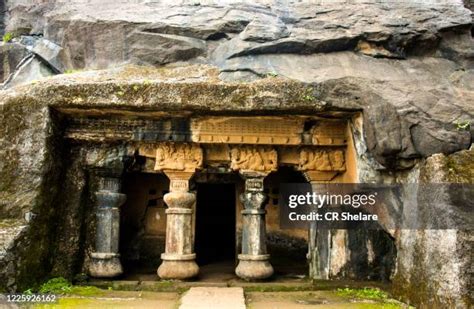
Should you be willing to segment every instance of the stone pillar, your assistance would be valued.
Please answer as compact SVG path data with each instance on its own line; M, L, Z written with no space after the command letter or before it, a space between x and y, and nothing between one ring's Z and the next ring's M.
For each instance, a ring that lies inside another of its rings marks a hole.
M269 261L270 256L267 252L266 243L266 236L265 217L266 211L264 208L264 204L266 197L263 191L264 189L263 181L266 174L258 173L241 173L245 179L245 192L240 196L241 200L244 205L244 210L242 210L243 221L242 222L242 253L238 255L239 263L235 271L239 277L248 280L255 280L269 278L273 273L273 268Z
M198 276L199 268L195 261L193 229L192 219L193 211L192 207L196 200L195 194L189 191L189 181L194 172L165 171L165 174L170 178L170 192L164 196L164 201L169 207L166 211L167 217L166 240L166 246L165 253L161 254L162 262L157 271L159 277L163 279L186 279Z
M316 221L312 221L308 231L308 252L307 257L309 265L309 275L311 279L322 279L326 280L329 279L330 255L330 250L331 230L325 229L318 229ZM316 192L322 188L321 184L327 183L336 176L336 172L305 171L303 174L307 180L311 185L313 192Z
M119 256L119 242L120 220L120 207L125 203L126 195L119 192L121 188L121 171L110 170L106 169L96 170L96 174L99 178L99 190L95 193L97 202L96 219L96 234L95 251L91 253L91 261L89 267L89 274L94 277L105 278L115 277L121 275L123 271Z

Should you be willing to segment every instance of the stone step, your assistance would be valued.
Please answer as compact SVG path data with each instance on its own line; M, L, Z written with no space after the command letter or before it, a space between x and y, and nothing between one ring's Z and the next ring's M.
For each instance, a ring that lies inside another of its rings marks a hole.
M179 309L206 309L210 308L221 309L246 309L243 288L239 287L228 287L224 288L218 287L193 287L182 297Z

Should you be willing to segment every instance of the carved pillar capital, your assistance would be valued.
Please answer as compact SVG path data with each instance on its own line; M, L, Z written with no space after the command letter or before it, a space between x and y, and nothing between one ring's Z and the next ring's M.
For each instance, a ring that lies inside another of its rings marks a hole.
M154 169L158 171L177 171L193 173L196 169L202 168L203 164L203 152L198 144L165 142L157 145L155 156L155 165Z
M249 177L254 174L257 176L264 176L273 171L278 170L278 156L277 152L274 148L265 146L246 146L235 146L231 148L231 169Z
M305 147L300 150L298 170L303 171L335 172L345 171L345 158L343 150L330 150L318 148L313 148Z
M188 192L189 190L190 185L190 181L194 174L194 170L192 171L181 171L171 170L165 169L167 170L163 170L164 174L168 177L170 181L170 185L169 190L171 192Z

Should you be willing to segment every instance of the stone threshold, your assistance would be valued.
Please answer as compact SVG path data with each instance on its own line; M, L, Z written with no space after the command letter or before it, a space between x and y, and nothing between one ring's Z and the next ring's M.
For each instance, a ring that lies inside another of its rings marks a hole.
M216 282L202 281L157 280L157 281L146 280L142 281L136 280L107 280L93 279L82 284L99 287L97 288L130 291L176 292L182 293L194 287L242 287L245 292L276 292L299 291L314 291L333 290L341 288L350 288L354 289L365 288L378 288L389 292L392 286L388 283L384 283L372 281L331 280L321 280L311 281L307 279L284 279L262 282L247 282L242 280L216 281Z

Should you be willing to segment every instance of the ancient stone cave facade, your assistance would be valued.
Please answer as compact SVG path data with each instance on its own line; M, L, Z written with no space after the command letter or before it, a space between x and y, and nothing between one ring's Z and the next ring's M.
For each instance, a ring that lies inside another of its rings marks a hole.
M196 213L200 210L196 203L196 194L201 194L189 184L197 180L205 183L207 178L218 175L237 178L241 188L235 187L237 199L219 207L234 208L238 218L233 224L235 229L239 228L239 245L238 264L235 271L239 277L246 279L265 279L274 274L267 248L266 221L266 204L272 202L264 185L265 180L272 173L277 173L280 168L289 168L301 174L301 178L312 183L329 182L351 182L351 173L346 171L348 121L344 118L336 119L298 115L287 117L263 116L238 116L164 117L150 120L108 119L82 116L76 117L72 114L66 117L65 138L75 143L85 142L90 143L103 141L103 137L113 133L113 141L131 142L134 148L133 155L123 157L122 169L115 166L88 166L90 176L97 178L99 185L94 193L96 202L96 238L94 251L90 253L89 272L94 277L116 277L124 272L120 260L120 209L127 197L121 189L128 172L165 175L169 182L161 182L154 192L166 192L161 198L168 208L160 213L165 224L155 227L165 239L158 275L164 279L185 279L197 277L199 269L194 248ZM270 219L278 226L278 202ZM152 225L160 225L151 219L154 214L150 212L144 220L151 220ZM306 242L307 235L293 231ZM137 195L128 203L134 206ZM276 226L275 230L286 234ZM161 246L158 242L149 246ZM277 188L279 181L274 181ZM217 249L221 244L214 244ZM139 198L140 203L146 202Z
M472 6L468 1L294 1L243 1L230 6L216 1L108 1L14 0L0 2L0 34L6 34L0 46L0 115L0 291L23 291L49 278L61 276L75 282L85 276L112 280L142 273L153 274L152 280L200 278L211 264L224 264L225 270L247 280L266 280L286 274L306 275L314 281L332 279L378 280L390 283L395 297L420 306L469 308L473 300L472 230L411 230L386 228L390 215L381 216L381 229L376 232L365 230L280 229L279 188L283 182L310 183L315 189L320 183L423 184L450 183L473 184L474 56ZM466 208L453 191L438 192L441 208L463 215ZM395 213L421 213L432 205L420 203L413 209L401 199L391 200ZM424 200L422 195L404 196Z

